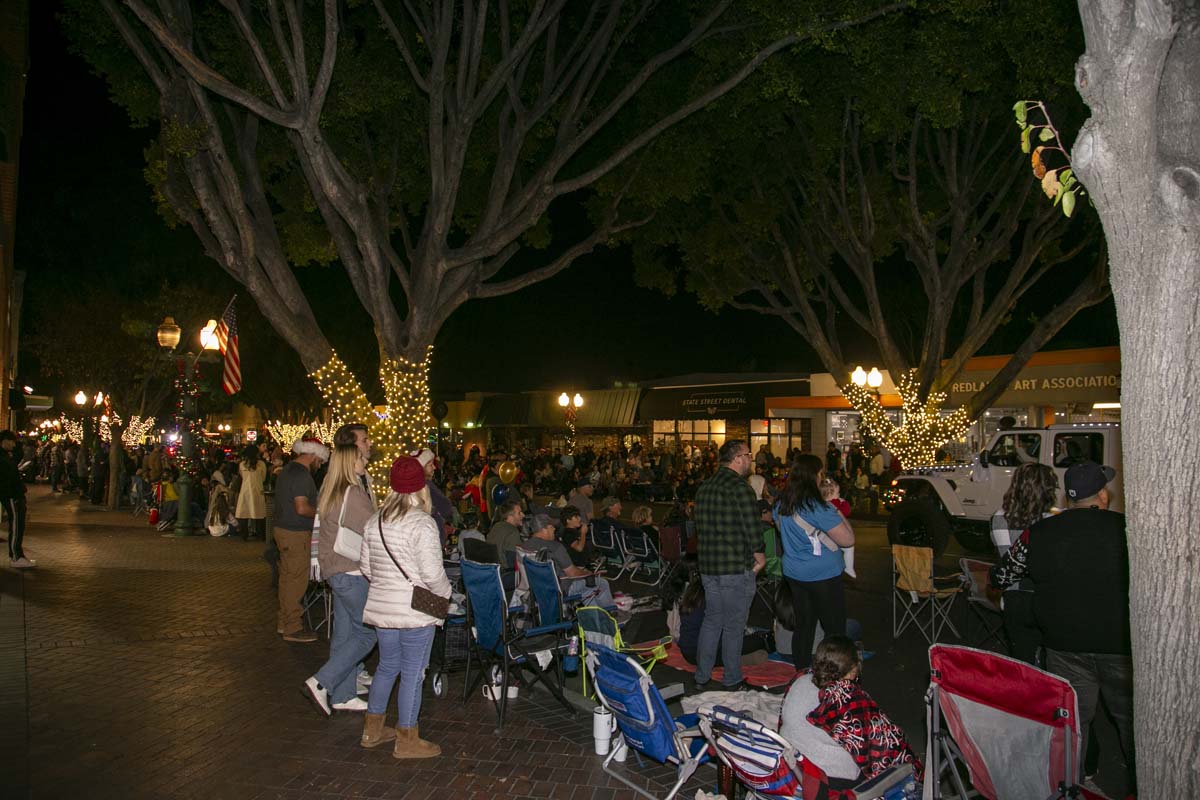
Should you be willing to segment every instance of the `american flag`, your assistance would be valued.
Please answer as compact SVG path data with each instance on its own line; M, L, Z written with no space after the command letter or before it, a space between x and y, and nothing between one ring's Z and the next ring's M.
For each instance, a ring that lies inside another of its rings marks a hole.
M238 341L237 321L234 300L231 301L217 326L216 333L220 351L224 357L224 365L222 383L225 392L230 396L241 390L242 382Z

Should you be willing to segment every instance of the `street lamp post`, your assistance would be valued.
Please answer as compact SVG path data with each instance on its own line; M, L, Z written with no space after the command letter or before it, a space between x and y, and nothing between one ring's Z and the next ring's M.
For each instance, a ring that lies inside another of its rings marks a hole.
M178 502L178 509L175 528L171 536L181 537L194 535L190 508L193 483L188 468L194 458L194 442L192 434L192 421L195 415L195 397L192 387L195 377L195 365L206 351L218 349L215 320L209 320L200 333L201 352L196 354L189 351L184 354L182 359L183 381L180 408L184 424L178 438L185 468L181 470L175 485ZM158 327L156 334L157 342L168 354L173 353L181 338L181 329L169 315Z
M568 454L574 455L576 439L576 418L578 410L585 403L581 394L575 393L572 398L564 391L558 398L558 403L563 408L568 429L567 448Z

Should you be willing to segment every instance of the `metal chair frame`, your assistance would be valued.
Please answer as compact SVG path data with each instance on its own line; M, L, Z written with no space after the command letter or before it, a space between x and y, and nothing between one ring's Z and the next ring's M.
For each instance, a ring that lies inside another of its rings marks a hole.
M950 616L954 601L963 590L963 575L938 576L933 573L933 549L893 544L892 548L893 610L893 637L897 638L911 625L916 626L928 643L933 644L947 627L953 632L956 637L962 638ZM897 557L913 551L921 551L922 560L928 562L928 572L917 573L900 569ZM938 583L951 584L948 588L939 588ZM928 621L921 618L927 613Z

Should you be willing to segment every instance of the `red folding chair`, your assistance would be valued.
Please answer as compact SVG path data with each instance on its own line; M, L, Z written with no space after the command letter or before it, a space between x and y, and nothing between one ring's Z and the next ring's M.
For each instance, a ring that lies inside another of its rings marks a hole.
M1080 786L1080 748L1076 692L1067 680L1013 658L974 648L934 644L930 649L931 683L927 694L928 726L924 799L952 798L959 800L980 796L993 800L1036 800L1072 797L1101 800L1105 798ZM958 765L965 765L973 791L969 794ZM943 793L943 781L951 787Z

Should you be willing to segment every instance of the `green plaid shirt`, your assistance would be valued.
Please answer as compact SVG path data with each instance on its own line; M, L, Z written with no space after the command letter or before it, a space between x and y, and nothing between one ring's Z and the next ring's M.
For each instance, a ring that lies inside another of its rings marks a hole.
M758 514L756 494L747 481L733 470L723 466L715 474L701 485L696 494L695 518L698 540L698 560L701 574L708 575L738 574L753 568L753 553L764 551L761 521Z

